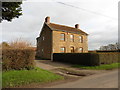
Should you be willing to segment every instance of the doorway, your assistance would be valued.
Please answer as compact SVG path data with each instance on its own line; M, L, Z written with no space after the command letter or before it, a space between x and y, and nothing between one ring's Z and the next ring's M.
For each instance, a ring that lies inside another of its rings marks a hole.
M71 54L72 53L74 53L74 47L70 47Z

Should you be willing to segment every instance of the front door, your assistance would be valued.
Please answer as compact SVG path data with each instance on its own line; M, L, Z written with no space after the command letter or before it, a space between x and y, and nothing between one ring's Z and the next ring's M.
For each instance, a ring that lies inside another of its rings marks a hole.
M73 52L74 54L74 47L72 47L70 49L72 54Z

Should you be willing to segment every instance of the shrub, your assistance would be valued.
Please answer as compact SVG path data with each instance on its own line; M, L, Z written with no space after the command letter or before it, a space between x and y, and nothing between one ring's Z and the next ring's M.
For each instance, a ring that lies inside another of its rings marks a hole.
M2 52L2 69L5 70L9 70L13 69L17 70L24 69L29 69L33 67L34 66L34 62L35 54L34 50L30 49L3 49Z
M26 48L30 48L31 47L31 43L28 41L26 41L21 39L17 39L15 40L10 42L9 46L11 47L9 48L23 48L21 49Z
M8 43L6 42L2 42L0 45L0 49L1 49L4 48L2 49L9 48L10 47Z

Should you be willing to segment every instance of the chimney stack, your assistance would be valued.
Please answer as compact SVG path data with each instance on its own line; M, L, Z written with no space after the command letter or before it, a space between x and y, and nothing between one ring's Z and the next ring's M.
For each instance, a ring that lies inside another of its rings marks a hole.
M76 24L75 27L77 29L79 29L79 24Z
M50 17L48 16L45 18L45 21L48 25L50 22Z

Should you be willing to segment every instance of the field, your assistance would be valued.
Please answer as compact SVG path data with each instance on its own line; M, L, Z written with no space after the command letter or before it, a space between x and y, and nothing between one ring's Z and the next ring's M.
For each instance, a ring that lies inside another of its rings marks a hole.
M26 85L32 83L42 83L51 82L55 80L65 79L61 76L57 75L53 73L39 68L36 68L32 70L18 70L4 71L2 74L2 84L3 88L6 87L14 87L22 85Z

